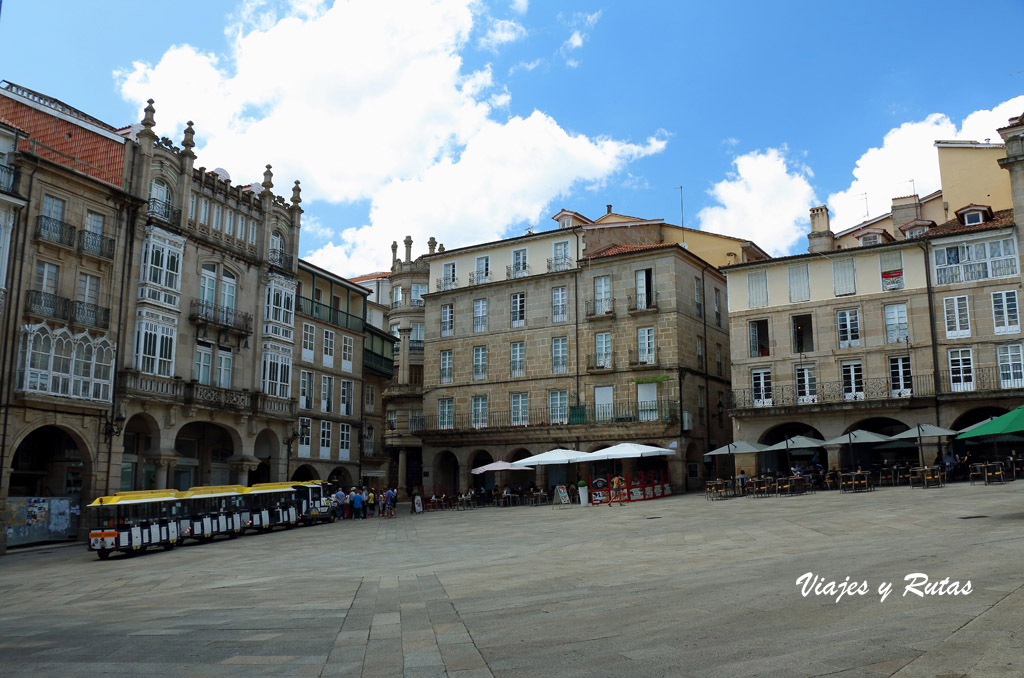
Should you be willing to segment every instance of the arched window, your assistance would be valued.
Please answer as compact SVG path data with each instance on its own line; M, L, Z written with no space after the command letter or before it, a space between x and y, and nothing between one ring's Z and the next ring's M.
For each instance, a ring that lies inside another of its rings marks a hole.
M166 183L160 179L154 179L150 184L149 207L149 213L162 219L169 220L172 212L170 189Z
M284 240L281 234L275 231L271 234L270 241L270 250L280 252L278 253L283 253L284 249Z
M236 276L230 271L223 269L221 279L220 304L227 310L234 310L235 306L236 286Z
M64 395L70 395L73 353L73 341L70 335L65 331L57 334L54 338L53 345L52 378L50 391L55 394Z
M28 343L29 361L28 372L25 386L27 390L48 391L50 386L50 362L52 351L52 340L48 328L40 325L35 331L29 334L27 339Z
M91 340L87 337L82 337L75 343L74 358L74 370L73 393L74 397L87 398L92 398L92 377L94 350Z
M200 300L204 306L208 305L212 307L215 303L215 296L217 268L215 264L202 264L201 271Z
M93 389L92 398L109 402L111 395L112 367L114 352L113 346L105 339L95 343L93 375Z

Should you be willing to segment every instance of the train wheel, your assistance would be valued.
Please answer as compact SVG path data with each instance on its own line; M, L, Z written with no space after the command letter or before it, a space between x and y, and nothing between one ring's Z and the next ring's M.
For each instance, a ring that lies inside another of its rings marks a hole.
M226 532L229 539L233 539L237 538L238 535L239 534L233 531Z
M327 522L332 523L336 522L337 518L337 516L336 512L332 511L331 511L328 516Z
M174 543L172 542L168 542L163 545L164 550L167 551L171 551L174 547Z
M110 550L102 549L97 551L97 554L100 560L107 560L111 554Z

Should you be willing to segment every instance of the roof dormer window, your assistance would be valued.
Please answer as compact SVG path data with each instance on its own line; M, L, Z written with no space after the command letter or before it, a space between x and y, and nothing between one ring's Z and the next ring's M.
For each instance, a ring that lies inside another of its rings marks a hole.
M870 233L863 235L860 239L861 246L867 246L880 244L881 240L881 236L877 233Z
M980 224L984 222L984 216L982 212L978 211L974 211L964 214L964 221L965 225L976 225Z
M918 227L908 230L906 237L909 238L915 238L921 236L927 232L927 227Z

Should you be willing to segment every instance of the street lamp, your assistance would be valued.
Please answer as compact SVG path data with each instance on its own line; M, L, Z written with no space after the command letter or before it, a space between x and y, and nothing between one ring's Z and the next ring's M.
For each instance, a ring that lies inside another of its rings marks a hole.
M723 419L725 408L725 406L720 396L717 405L717 412L718 424L721 429L723 423Z
M109 415L104 414L103 427L103 433L107 444L111 443L114 437L119 437L123 430L125 419L123 414L118 413L113 419L109 419Z
M304 438L308 436L310 432L310 426L308 420L300 420L299 427L298 429L292 431L290 435L284 440L287 448L288 456L291 457L291 444L301 437Z

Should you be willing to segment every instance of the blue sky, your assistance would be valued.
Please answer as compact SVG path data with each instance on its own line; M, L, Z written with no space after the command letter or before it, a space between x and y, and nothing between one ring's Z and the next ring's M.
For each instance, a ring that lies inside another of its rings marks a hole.
M685 224L749 238L776 254L803 250L809 206L828 203L836 229L855 224L869 214L885 213L893 196L939 188L934 139L996 137L995 128L1024 109L1024 56L995 27L1024 21L1024 5L1018 1L897 3L749 2L571 2L448 0L277 0L153 3L105 0L101 6L52 0L5 0L0 17L0 40L6 55L0 77L51 95L117 126L138 121L146 98L156 99L158 132L179 141L185 120L195 121L200 165L226 168L237 184L258 180L266 163L274 164L276 190L286 196L294 179L302 180L305 215L300 253L346 276L388 268L391 242L412 234L418 253L432 234L449 247L555 226L548 218L564 206L596 219L610 202L619 213L680 222L679 186L684 186Z

